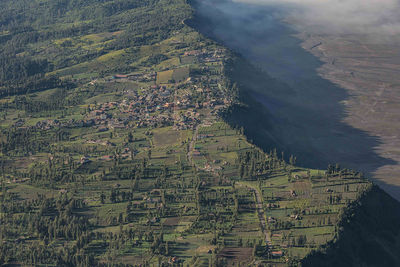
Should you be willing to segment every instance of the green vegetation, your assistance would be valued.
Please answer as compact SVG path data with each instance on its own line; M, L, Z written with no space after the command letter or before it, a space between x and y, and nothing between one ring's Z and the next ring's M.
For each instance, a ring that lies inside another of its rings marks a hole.
M326 172L295 167L295 156L286 158L275 150L266 153L250 142L240 124L227 119L237 107L244 107L238 87L231 79L228 69L232 67L233 54L182 23L192 15L191 6L180 0L102 1L1 1L0 30L0 154L1 172L0 219L0 264L31 266L189 266L264 265L296 265L305 257L309 258L341 236L340 224L347 208L372 186L360 173L330 165Z

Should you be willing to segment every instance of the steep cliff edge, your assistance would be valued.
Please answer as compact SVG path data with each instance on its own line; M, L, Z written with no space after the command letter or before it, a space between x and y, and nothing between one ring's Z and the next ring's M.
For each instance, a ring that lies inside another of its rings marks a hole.
M391 197L377 186L373 186L370 190L363 195L359 200L351 205L343 215L343 218L339 225L339 235L336 241L331 243L326 247L307 256L302 262L302 266L400 266L400 203Z
M343 212L337 226L337 234L334 240L316 249L299 262L293 261L294 265L309 266L400 266L400 203L390 196L376 185L372 185L354 202L350 204ZM225 66L225 73L239 92L239 104L231 106L229 110L224 114L224 119L235 128L243 128L246 136L255 144L265 150L276 148L279 150L292 153L296 155L298 151L289 151L288 144L283 142L277 135L280 125L291 122L282 120L274 114L274 109L284 102L275 99L283 99L285 95L296 94L288 85L271 77L238 54L233 54ZM211 38L216 39L212 30L212 26L199 15L195 15L194 19L189 22L190 25ZM310 148L309 152L300 150L302 157L308 157L308 161L312 160L315 156Z

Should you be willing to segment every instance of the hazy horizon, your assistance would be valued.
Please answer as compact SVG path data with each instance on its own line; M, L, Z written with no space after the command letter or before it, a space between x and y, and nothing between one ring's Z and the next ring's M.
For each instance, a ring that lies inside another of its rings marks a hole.
M232 0L235 2L269 5L276 7L281 7L287 19L294 24L304 30L305 28L309 33L320 34L358 34L379 36L379 38L390 37L394 37L400 33L400 6L400 2L396 0L350 0L346 1L340 0L327 0L323 1L319 0Z

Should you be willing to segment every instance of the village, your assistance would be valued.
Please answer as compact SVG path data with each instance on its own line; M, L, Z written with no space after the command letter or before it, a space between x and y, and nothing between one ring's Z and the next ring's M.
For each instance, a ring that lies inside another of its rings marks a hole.
M212 77L205 80L202 74L198 80L190 74L181 82L176 82L172 84L157 84L156 81L158 73L153 71L148 73L122 74L116 74L104 81L107 83L117 82L122 83L129 83L133 81L138 81L148 86L143 86L138 90L124 89L124 98L120 101L113 101L90 105L84 116L81 120L75 119L64 121L48 119L39 122L33 127L43 130L48 130L53 128L64 127L70 128L77 127L95 127L99 132L108 131L109 129L128 128L161 127L172 126L177 130L193 129L199 124L202 115L201 110L205 108L212 108L212 114L216 113L221 109L228 106L231 103L219 88L218 77ZM214 62L223 60L223 50L207 51L189 51L184 53L185 57L196 57L199 61L208 62ZM212 67L208 66L203 66L203 70L207 72L211 72ZM23 123L19 122L18 126L22 127ZM207 86L201 86L207 81ZM93 84L100 81L92 81Z

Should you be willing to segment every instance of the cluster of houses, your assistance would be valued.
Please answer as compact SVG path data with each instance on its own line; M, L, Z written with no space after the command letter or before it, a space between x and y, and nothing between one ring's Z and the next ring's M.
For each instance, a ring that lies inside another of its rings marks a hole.
M200 124L200 114L193 109L189 109L184 112L180 113L178 117L177 115L174 125L174 129L180 130L193 129L199 122Z
M7 179L6 182L7 184L18 183L23 183L30 180L30 178L15 178L15 177L11 179Z
M81 120L71 119L66 121L62 121L55 119L46 119L38 122L31 128L34 128L42 130L48 130L56 128L67 128L84 127L88 127L96 125L94 120Z
M82 127L93 127L97 128L99 132L107 131L111 129L126 128L134 126L139 127L160 127L173 125L175 129L179 130L192 129L200 122L200 113L196 110L203 107L213 107L224 106L226 101L214 99L209 99L202 103L194 103L190 94L184 94L179 96L175 96L172 91L164 86L154 86L150 88L143 90L140 95L136 91L130 95L129 100L124 100L120 102L106 102L98 105L87 113L83 119L79 120L75 119L71 119L67 121L60 121L56 119L48 119L37 122L34 127L42 130L46 130L63 127L67 128Z
M47 130L51 129L55 127L59 127L61 123L59 122L61 121L51 119L47 119L47 120L40 121L36 123L35 127L43 130Z
M173 101L171 101L171 92L164 87L145 90L140 95L136 92L132 93L129 100L124 100L121 102L107 102L102 104L86 116L86 120L93 120L95 125L104 125L108 128L126 128L133 125L137 127L147 127L149 126L158 127L170 125L173 123L172 115ZM114 115L118 112L118 116Z
M123 74L117 74L113 75L109 81L122 80L127 80L141 82L148 82L155 81L156 79L156 72L151 72L149 73L141 73Z
M177 130L194 129L200 122L200 116L199 110L203 108L212 108L213 114L217 112L219 108L229 105L229 102L220 88L218 77L209 76L204 80L204 74L200 78L190 77L185 81L175 85L176 90L155 84L157 72L147 72L145 73L117 74L108 79L108 82L129 81L145 82L151 84L146 88L142 87L139 91L127 89L126 94L126 99L118 102L114 101L99 104L87 111L82 119L59 120L55 119L50 119L39 121L32 127L44 130L49 130L55 128L60 128L93 127L99 132L103 132L111 129L141 127L159 127L172 126ZM198 57L199 62L206 62L219 61L225 57L225 49L208 50L201 50L185 51L184 56ZM26 121L20 120L14 123L16 127L23 127ZM201 93L201 100L193 98L193 92ZM92 140L88 142L98 143L100 141ZM91 82L93 85L97 80ZM203 68L210 68L208 65Z
M204 106L211 107L220 104L224 104L223 100L218 100L214 99L208 100L200 105L194 102L189 92L181 94L174 94L173 89L169 89L165 86L154 85L146 89L143 87L140 93L134 91L130 93L129 98L119 102L108 102L100 104L96 109L90 111L85 118L86 122L91 121L93 125L102 126L98 130L113 128L124 128L133 126L138 127L161 127L173 125L175 129L179 130L192 129L200 122L200 115L196 110Z
M197 58L200 62L215 62L219 61L225 57L225 51L224 49L208 50L205 49L201 50L196 50L188 51L184 52L184 56L193 56Z
M134 123L136 127L159 127L172 125L173 121L172 113L174 105L172 92L164 86L157 86L155 85L150 88L143 90L140 95L134 91L129 100L125 100L120 103L119 108L120 112L127 115Z

